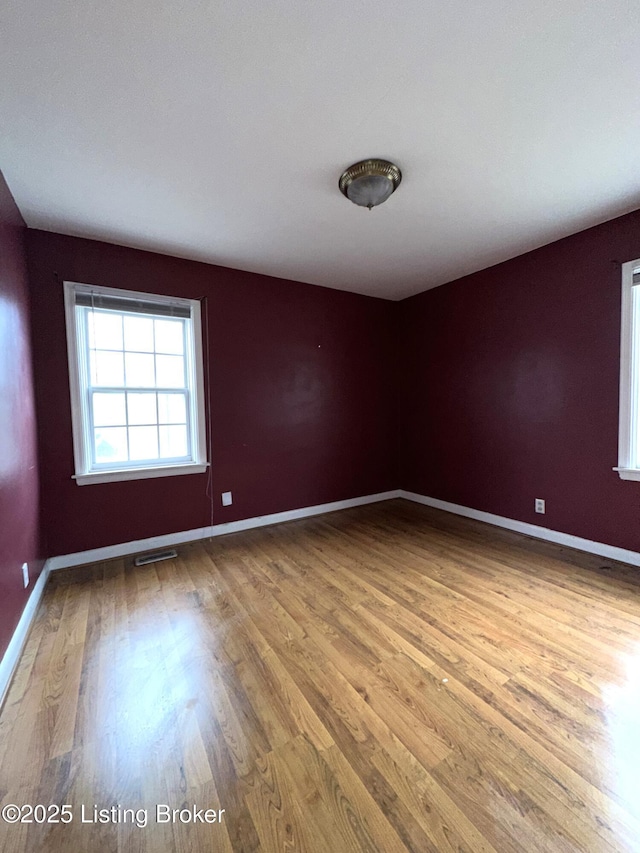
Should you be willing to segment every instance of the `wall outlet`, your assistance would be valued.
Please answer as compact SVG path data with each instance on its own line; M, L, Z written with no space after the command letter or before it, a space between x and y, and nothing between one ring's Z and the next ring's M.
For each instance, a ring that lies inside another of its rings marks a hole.
M221 496L222 498L222 505L225 506L231 506L232 504L232 492L230 491L226 491L228 492L223 492Z
M22 563L22 568L23 580L24 588L28 587L29 583L29 570L28 563Z
M544 514L546 510L545 509L545 500L543 499L535 499L535 512L538 513Z

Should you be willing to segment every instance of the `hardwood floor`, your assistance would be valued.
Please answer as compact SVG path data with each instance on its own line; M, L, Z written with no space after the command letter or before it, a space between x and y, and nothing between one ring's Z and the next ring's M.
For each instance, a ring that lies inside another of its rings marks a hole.
M395 501L184 546L178 559L138 569L121 560L53 575L0 719L0 805L69 804L69 824L0 823L0 851L235 851L349 853L353 851L439 851L517 853L536 851L640 851L640 571L401 501ZM156 805L192 811L157 823ZM193 822L193 808L208 812L211 823ZM93 809L113 809L100 824Z

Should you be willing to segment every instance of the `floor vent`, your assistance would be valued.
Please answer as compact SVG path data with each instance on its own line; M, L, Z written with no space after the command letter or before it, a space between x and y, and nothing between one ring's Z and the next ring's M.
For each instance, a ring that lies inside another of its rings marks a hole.
M170 559L177 557L177 551L171 548L170 550L160 551L152 553L141 555L135 558L134 563L135 566L141 566L160 561Z

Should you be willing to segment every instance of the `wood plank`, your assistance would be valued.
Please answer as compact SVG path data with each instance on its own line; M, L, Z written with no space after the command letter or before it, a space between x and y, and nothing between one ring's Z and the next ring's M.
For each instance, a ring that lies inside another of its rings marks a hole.
M71 803L77 817L71 825L4 824L0 829L1 853L60 853L72 849L138 853L219 851L223 853L351 853L381 851L388 853L520 853L521 849L554 853L632 853L640 848L640 808L637 797L637 663L640 646L640 571L400 500L182 546L178 559L137 569L123 559L54 574L50 581L0 718L0 803ZM80 809L96 806L148 810L149 825L79 823ZM158 802L170 807L225 810L216 825L154 822Z

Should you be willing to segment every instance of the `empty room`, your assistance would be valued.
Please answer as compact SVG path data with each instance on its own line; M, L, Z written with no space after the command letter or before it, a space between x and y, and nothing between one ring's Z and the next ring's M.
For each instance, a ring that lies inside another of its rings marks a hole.
M640 97L640 6L627 0L547 2L258 3L7 1L0 16L0 853L638 853L640 849Z

